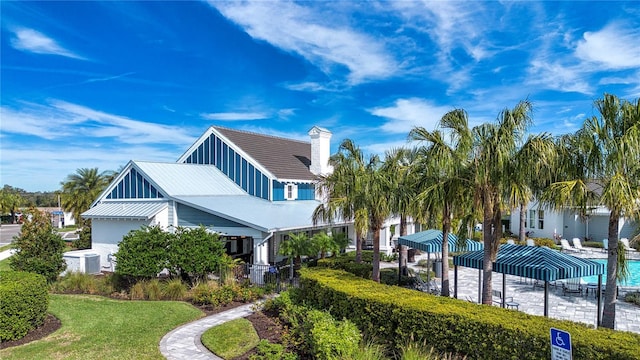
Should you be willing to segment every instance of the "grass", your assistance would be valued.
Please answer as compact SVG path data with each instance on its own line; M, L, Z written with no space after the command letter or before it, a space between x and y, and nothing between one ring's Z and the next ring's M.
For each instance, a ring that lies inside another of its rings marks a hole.
M124 301L89 295L54 295L51 298L49 311L62 321L62 327L53 334L43 339L21 346L0 350L0 358L4 360L17 359L163 359L159 349L159 343L162 337L175 327L203 316L203 312L184 302L156 301Z
M9 266L9 258L8 258L1 261L0 262L0 271L9 271L11 270Z
M260 340L250 321L241 317L240 319L233 320L214 327L206 331L201 338L202 344L215 354L224 359L232 359L243 354L257 346Z
M8 250L11 249L12 245L13 244L6 244L8 245L0 246L0 251Z

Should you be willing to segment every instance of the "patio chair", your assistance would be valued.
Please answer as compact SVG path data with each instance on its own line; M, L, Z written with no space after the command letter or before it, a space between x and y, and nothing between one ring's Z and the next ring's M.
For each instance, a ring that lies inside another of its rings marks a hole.
M636 252L636 249L635 249L631 247L630 246L628 238L621 238L620 241L623 245L625 250L627 253L632 252Z
M591 249L587 249L582 246L580 238L572 238L573 246L576 250L581 252L592 253Z
M515 244L515 241L512 239L508 239L507 242L507 244Z
M492 302L498 306L502 306L502 292L498 290L492 290ZM517 311L519 307L519 303L515 302L513 298L514 297L507 297L504 299L505 307L508 308L515 308Z
M562 251L572 252L576 252L579 251L570 245L567 239L561 239L560 242L561 248L562 246Z
M529 246L535 246L535 241L532 239L527 239L526 241L526 245Z
M564 284L563 287L563 295L566 295L567 293L572 294L578 294L582 295L583 288L580 282L580 278L574 278L572 279L567 279Z

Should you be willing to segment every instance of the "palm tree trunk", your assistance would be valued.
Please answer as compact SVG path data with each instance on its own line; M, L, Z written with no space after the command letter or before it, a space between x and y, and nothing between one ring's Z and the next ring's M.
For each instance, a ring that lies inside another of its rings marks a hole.
M399 258L401 259L400 268L404 276L408 275L408 269L407 265L408 261L408 247L403 245L399 245ZM400 220L400 236L404 236L407 235L407 219L406 215L401 215Z
M355 259L356 263L361 263L362 261L362 240L359 234L356 233L356 255Z
M606 287L604 299L604 303L602 321L602 327L614 329L615 325L616 303L617 281L618 239L618 227L619 215L617 212L611 211L609 219L608 230L608 249L607 272Z
M442 261L442 276L441 295L444 296L449 297L450 293L449 284L449 277L448 270L449 272L448 261L449 252L448 249L448 237L451 227L451 221L450 208L449 204L445 202L444 206L443 217L443 228Z
M373 261L372 266L373 264L372 280L380 283L380 228L382 227L377 224L373 228L374 239L373 240Z
M482 303L486 305L492 305L492 270L493 272L492 260L494 256L493 251L493 231L492 227L493 223L493 211L492 213L493 205L485 203L483 207L484 212L483 217L483 240L484 246L483 269ZM486 202L491 201L485 198Z
M519 222L520 220L519 229L519 241L522 243L526 242L525 241L525 232L526 212L525 205L524 203L520 203L520 213Z

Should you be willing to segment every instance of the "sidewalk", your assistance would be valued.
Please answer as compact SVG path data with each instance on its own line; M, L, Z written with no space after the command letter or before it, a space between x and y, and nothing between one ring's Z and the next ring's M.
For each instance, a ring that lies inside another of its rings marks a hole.
M254 312L254 307L259 305L252 303L209 316L187 324L173 330L163 337L159 346L161 352L164 357L171 360L203 360L207 359L222 360L203 346L200 340L202 334L210 328L232 320L248 316Z
M8 258L12 255L14 251L13 249L8 249L10 250L7 250L0 252L0 261L4 260Z

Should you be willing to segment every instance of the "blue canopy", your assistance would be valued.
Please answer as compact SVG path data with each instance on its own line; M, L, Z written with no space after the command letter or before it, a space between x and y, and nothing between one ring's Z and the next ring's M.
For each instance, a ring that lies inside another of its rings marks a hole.
M403 245L429 253L437 253L442 251L442 242L443 236L442 231L432 229L409 235L401 236L398 241L400 245ZM458 241L457 236L449 232L448 236L449 252L455 252L474 251L483 249L483 244L479 242L471 240L467 240L463 243Z
M500 273L535 279L543 281L551 281L604 274L604 265L591 260L579 258L544 247L503 244L498 250L496 260L493 264L493 271ZM453 265L479 269L483 268L484 251L476 251L454 256Z

